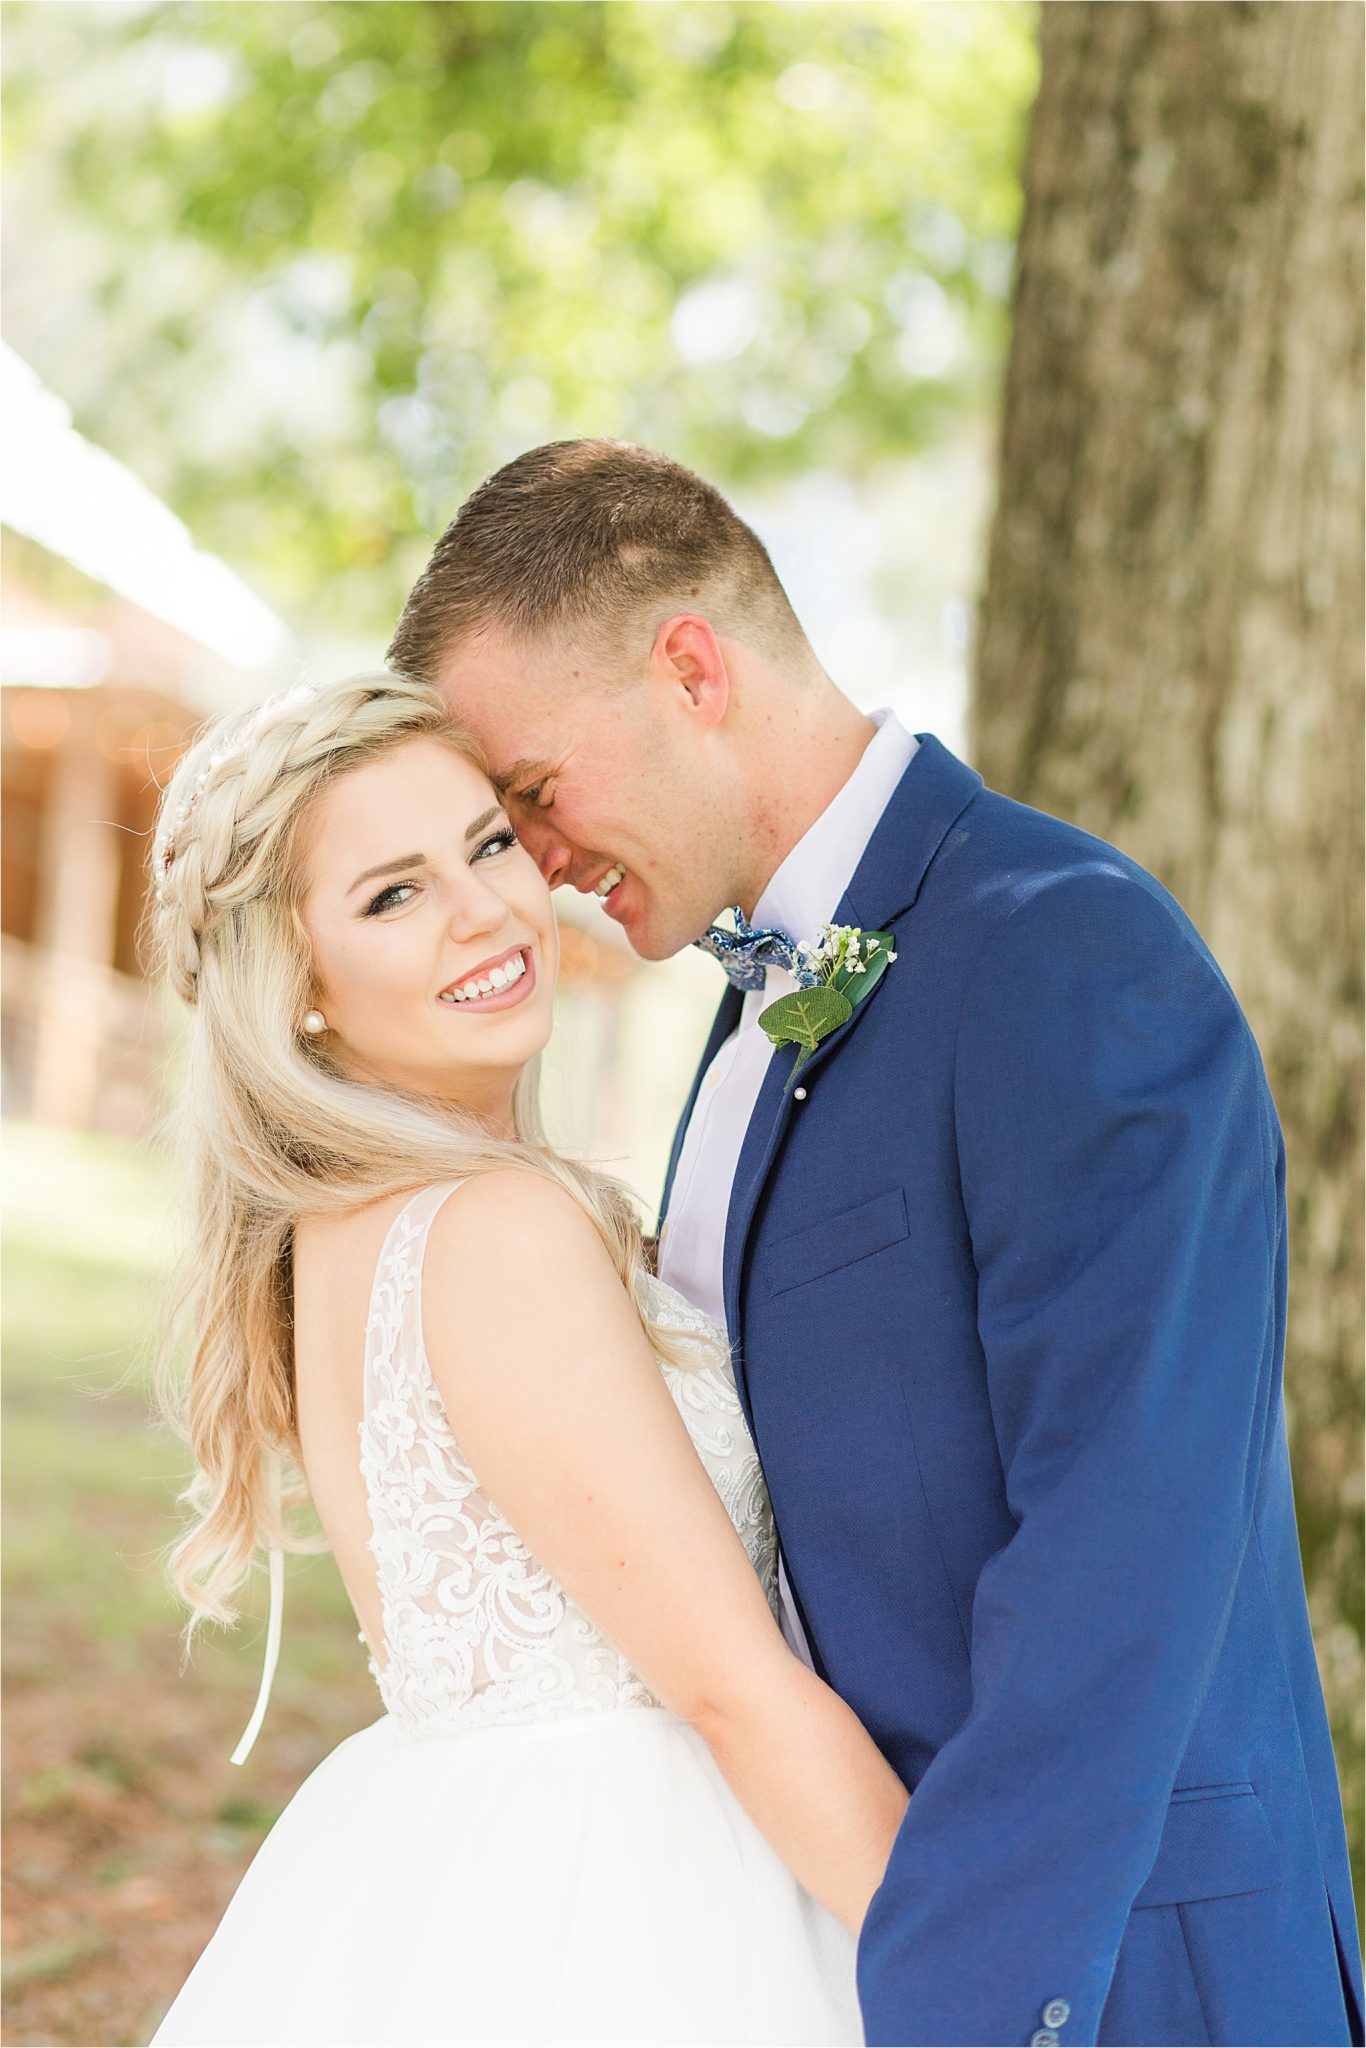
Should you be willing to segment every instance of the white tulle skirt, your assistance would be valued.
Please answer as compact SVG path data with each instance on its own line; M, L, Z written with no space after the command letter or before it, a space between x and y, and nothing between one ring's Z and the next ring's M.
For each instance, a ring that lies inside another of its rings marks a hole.
M310 1775L272 1829L154 2039L157 2048L364 2048L475 2044L854 2044L862 2042L851 1935L798 1885L740 1807L696 1732L663 1709L628 1709L521 1727L493 1727L411 1740L388 1715L341 1743Z

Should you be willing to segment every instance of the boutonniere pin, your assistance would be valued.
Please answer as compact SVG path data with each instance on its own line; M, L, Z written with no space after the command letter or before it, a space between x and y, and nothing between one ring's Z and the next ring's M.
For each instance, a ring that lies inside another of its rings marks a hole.
M759 1012L759 1022L776 1047L791 1043L799 1051L785 1085L785 1094L821 1040L847 1022L855 1007L869 995L896 956L892 933L825 924L815 943L799 942L796 952L803 957L802 978L810 983Z

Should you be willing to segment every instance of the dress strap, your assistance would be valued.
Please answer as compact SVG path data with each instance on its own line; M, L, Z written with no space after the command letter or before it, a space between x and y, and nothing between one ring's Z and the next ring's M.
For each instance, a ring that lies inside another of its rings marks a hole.
M362 1395L363 1417L370 1416L372 1390L377 1369L392 1363L394 1347L410 1329L421 1345L420 1293L410 1296L405 1285L395 1294L393 1277L396 1265L403 1271L415 1268L420 1278L430 1228L444 1202L470 1176L461 1176L422 1187L394 1217L378 1254L367 1316Z
M237 1765L245 1764L262 1725L269 1702L281 1645L284 1585L284 1557L280 1547L271 1544L268 1555L269 1581L269 1606L263 1672L251 1717L229 1761ZM445 1198L462 1184L463 1177L424 1188L404 1207L386 1235L377 1266L376 1288L384 1271L388 1257L403 1228L415 1225L425 1244L426 1231ZM276 1513L278 1521L280 1477L278 1463L274 1475ZM368 1383L369 1361L367 1345L366 1378ZM372 1319L374 1296L372 1289L371 1312Z

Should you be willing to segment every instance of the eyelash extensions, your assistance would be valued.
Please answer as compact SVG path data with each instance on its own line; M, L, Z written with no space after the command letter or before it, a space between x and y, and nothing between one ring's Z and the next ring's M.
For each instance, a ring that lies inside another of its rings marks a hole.
M364 915L368 917L377 915L390 905L390 900L398 895L400 891L418 886L414 881L390 883L367 904ZM489 835L478 844L472 857L473 862L482 859L490 847L497 845L509 848L516 844L516 835L509 827Z

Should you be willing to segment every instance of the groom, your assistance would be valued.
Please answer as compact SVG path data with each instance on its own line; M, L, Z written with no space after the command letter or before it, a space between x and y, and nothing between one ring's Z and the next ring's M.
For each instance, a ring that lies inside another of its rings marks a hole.
M872 2043L1336 2043L1362 2040L1359 1958L1340 1802L1301 1581L1281 1396L1285 1271L1284 1149L1255 1042L1219 969L1177 903L1135 863L1102 842L997 795L930 735L910 736L889 711L864 717L822 671L759 541L710 485L658 454L621 444L568 441L518 457L469 498L410 597L389 654L394 666L436 682L484 743L518 830L550 883L595 892L644 958L667 958L738 905L742 934L706 937L729 978L669 1163L661 1272L726 1326L779 1527L788 1637L857 1712L913 1795L859 1940L859 1990ZM828 923L891 934L896 956L789 1081L794 1048L774 1049L759 1014L812 975L792 946Z

